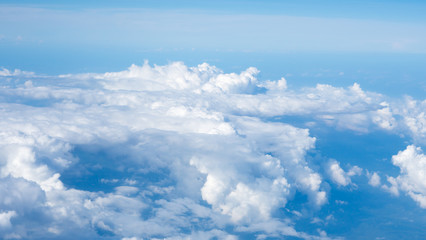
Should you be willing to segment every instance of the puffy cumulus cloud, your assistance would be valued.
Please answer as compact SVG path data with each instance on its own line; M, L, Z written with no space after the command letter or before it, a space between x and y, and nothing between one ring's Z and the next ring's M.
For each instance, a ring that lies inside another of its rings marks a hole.
M276 81L264 81L263 83L259 83L258 86L266 88L269 92L278 92L285 91L287 88L287 83L286 79L282 77L280 80Z
M403 101L398 103L394 108L394 114L400 116L402 119L402 124L407 128L409 133L414 139L416 141L422 144L426 144L426 100L421 101L415 100L410 97L406 97Z
M400 175L396 177L388 177L388 181L390 185L385 185L384 188L394 194L398 195L400 191L404 191L423 208L426 208L426 156L422 152L421 148L413 145L409 145L405 150L399 152L391 158L394 165L400 167Z
M44 222L48 222L50 218L48 208L45 206L46 202L46 197L45 192L41 189L39 185L34 182L26 180L20 177L18 178L9 176L0 178L0 187L0 235L3 238L11 238L16 239L28 237L27 231L40 232L39 228L46 229L48 225Z
M35 155L31 148L27 147L19 146L15 145L6 145L0 150L2 155L5 159L5 164L1 167L0 175L4 177L8 176L19 177L38 183L43 190L48 191L52 189L62 189L63 187L62 183L59 180L59 174L52 174L46 165L41 165L35 164L36 160Z
M141 66L133 65L124 71L118 72L110 72L103 74L90 74L68 75L62 75L59 77L66 78L89 79L97 79L105 88L110 90L153 91L176 90L191 90L199 93L204 92L211 92L215 93L228 92L250 92L254 90L258 79L254 76L260 72L256 68L251 67L239 74L233 73L226 74L219 69L206 63L201 64L195 67L188 67L181 62L174 62L168 65L161 66L155 65L152 67L146 62Z
M209 92L249 92L253 91L256 81L255 75L259 72L256 68L251 67L238 75L234 73L228 74L219 74L215 76L210 78L208 82L203 85L201 89L204 91Z
M223 112L231 112L235 114L243 115L269 117L280 116L300 116L311 119L317 122L322 122L339 129L346 129L363 133L367 133L373 129L380 129L390 131L398 126L398 122L394 117L391 106L385 101L383 96L379 94L363 91L357 83L347 88L339 88L324 84L319 84L315 87L311 88L306 88L296 91L286 90L286 82L284 78L278 81L268 81L256 84L258 87L266 90L266 94L231 94L224 96L214 97L216 108Z
M353 177L351 176L356 176L356 175L358 176L362 174L363 170L363 169L357 166L352 166L354 167L351 167L347 173L348 176Z
M334 160L330 160L328 164L327 171L332 181L340 186L347 186L351 184L352 184L351 177L357 175L361 175L362 173L362 169L357 166L354 166L346 172L340 167L340 163L338 161Z
M45 202L46 198L45 193L40 187L39 185L31 181L26 180L23 178L16 178L9 176L1 179L0 187L1 195L0 199L1 209L11 211L15 213L14 215L24 215L25 213L29 213L33 211L38 211L37 208L42 208L42 206Z
M368 184L369 184L374 187L376 187L380 186L381 182L381 179L379 175L375 172L372 173L368 172L367 175L369 179Z
M190 68L179 61L163 66L133 65L125 71L100 74L85 74L38 77L2 70L0 78L13 81L4 81L4 87L0 89L0 168L0 191L5 194L0 194L2 237L24 238L34 233L35 239L55 238L68 239L72 237L92 239L105 237L128 239L160 238L164 239L210 238L233 239L248 232L261 237L285 235L309 239L315 238L299 231L285 214L278 214L279 209L286 208L296 192L307 196L308 206L314 209L326 204L328 200L323 178L318 169L306 160L306 153L315 147L316 139L310 136L309 131L278 121L274 117L289 116L306 116L312 121L321 121L336 127L364 132L373 127L391 130L396 126L392 105L384 102L381 95L363 91L357 83L345 89L324 85L294 91L287 89L286 80L259 82L256 77L258 69L250 68L240 73L226 73L205 63ZM332 180L343 187L351 184L351 176L362 174L362 169L355 167L345 172L337 162L331 162L328 169ZM409 189L417 197L424 193L416 186ZM401 187L402 177L395 180ZM328 237L322 232L318 239Z
M397 122L390 108L390 106L387 102L383 102L379 104L383 107L375 112L372 117L372 121L376 124L381 128L383 129L390 130L394 129L397 125Z
M102 83L106 89L117 90L143 90L156 91L170 89L180 89L178 90L195 88L201 85L203 80L198 73L200 70L207 75L216 73L218 69L207 66L201 66L198 68L189 68L181 62L175 62L171 64L163 66L156 66L152 67L146 63L140 67L133 64L127 71L107 73L93 76L94 78L102 80Z
M309 168L308 164L304 158L306 151L314 147L315 138L309 137L309 131L305 129L299 129L287 124L279 123L267 123L251 118L241 118L235 120L236 131L240 134L244 135L251 143L251 148L259 151L275 158L279 159L279 165L286 167L286 174L287 178L298 186L300 191L307 193L310 197L312 202L320 207L326 200L325 192L320 190L320 185L322 181L320 175Z
M289 125L280 123L264 123L258 119L246 117L240 117L232 121L237 132L244 137L241 145L232 144L222 140L220 145L215 144L214 148L225 154L217 159L212 157L210 152L208 156L201 154L191 159L191 163L202 173L206 175L206 181L201 190L203 199L210 203L214 208L223 213L229 215L234 222L244 223L270 220L274 209L285 206L288 196L297 186L297 190L306 193L315 205L323 205L326 199L325 192L320 190L321 178L319 174L310 169L304 158L305 152L313 146L315 139L310 137L307 130L299 129ZM226 149L232 145L232 149Z
M336 161L334 160L329 163L329 169L328 167L329 174L332 180L339 185L344 186L346 186L351 183L350 177L348 176L340 166L340 164Z
M229 113L243 115L272 117L286 115L300 115L313 117L335 126L362 132L368 131L370 125L376 125L380 128L391 130L396 124L388 103L384 102L381 95L363 91L357 83L347 89L334 87L329 85L319 84L314 88L307 88L300 91L286 91L287 85L285 78L275 81L269 81L261 82L256 79L257 69L249 68L239 74L233 73L224 73L219 69L204 63L194 67L188 67L181 62L176 62L163 66L151 66L146 62L141 66L132 65L128 70L120 72L113 72L102 74L91 74L61 75L59 83L63 85L82 86L91 89L89 94L81 89L47 88L43 86L34 87L30 84L23 84L12 92L4 90L3 95L10 96L16 94L30 98L42 99L46 98L76 102L92 103L96 102L111 105L134 106L143 103L151 103L153 109L160 109L166 107L177 107L172 102L179 101L178 105L183 104L194 108L194 104L186 102L192 100L198 103L197 107L203 107L222 113ZM180 112L184 109L172 109L170 114ZM179 98L170 101L170 95L174 98L179 91ZM266 94L257 94L262 89L266 90ZM105 95L104 89L112 90ZM161 96L167 93L169 96ZM205 97L199 97L200 93ZM99 90L101 86L104 90Z

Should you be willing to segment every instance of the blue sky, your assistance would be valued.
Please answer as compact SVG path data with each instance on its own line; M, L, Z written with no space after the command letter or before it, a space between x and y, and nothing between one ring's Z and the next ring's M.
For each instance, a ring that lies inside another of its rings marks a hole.
M382 52L426 53L423 43L425 39L424 20L420 17L426 5L419 3L406 3L374 1L368 4L353 1L338 5L335 1L320 2L315 1L296 4L277 1L243 1L217 2L208 4L196 3L189 1L178 2L168 1L142 1L138 4L131 1L126 1L118 6L116 1L105 1L102 7L88 1L83 4L76 3L70 4L38 4L4 5L2 17L3 40L9 44L19 42L31 45L68 47L91 48L128 48L141 51L163 51L182 50L256 52Z
M387 79L384 93L401 95L406 94L421 96L426 87L417 79L426 77L426 73L421 66L426 63L426 27L423 15L425 3L415 1L346 1L342 3L334 1L303 1L298 3L289 1L144 1L103 1L102 6L92 1L77 2L21 1L19 5L12 1L3 1L0 25L0 48L3 53L0 57L0 65L7 68L17 68L48 74L119 71L134 63L142 64L144 60L159 64L165 64L172 61L183 61L191 65L208 62L228 71L241 71L250 66L256 66L261 72L260 78L267 80L279 78L287 74L297 76L291 83L315 84L318 80L311 81L303 76L324 76L324 71L347 74L320 78L321 82L345 86L357 81L375 91L378 84L369 84L376 79ZM392 87L400 83L399 87Z
M353 239L421 239L425 236L426 214L426 103L426 69L426 2L415 1L133 1L18 1L2 0L0 4L0 130L0 237L6 239Z

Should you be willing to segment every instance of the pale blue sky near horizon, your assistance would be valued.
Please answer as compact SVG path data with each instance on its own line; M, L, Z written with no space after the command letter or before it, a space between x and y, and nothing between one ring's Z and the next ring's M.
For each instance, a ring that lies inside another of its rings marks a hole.
M0 66L10 69L17 68L42 74L58 74L84 72L120 71L133 64L142 64L144 60L149 60L151 64L165 64L172 61L183 61L192 67L205 61L226 71L241 71L250 66L256 67L261 71L260 80L278 79L287 76L291 85L300 86L318 81L343 86L358 82L369 90L376 90L378 78L383 80L386 93L399 95L410 94L419 98L426 89L424 82L426 72L423 67L426 63L426 21L423 14L426 10L426 3L419 1L308 1L179 1L104 1L100 4L95 1L29 1L0 1Z
M118 47L138 51L162 51L185 50L239 52L347 52L381 53L385 52L406 53L426 53L425 41L426 37L425 23L417 12L425 8L425 3L384 3L380 1L374 1L369 4L362 4L354 2L339 4L335 1L299 3L270 1L263 2L255 1L235 1L212 4L181 4L178 8L170 1L160 1L156 4L143 1L132 8L126 6L126 2L120 6L108 1L100 7L89 3L80 4L22 4L18 5L2 4L1 27L2 44L13 48L15 43L24 46L56 47L61 46L81 49Z

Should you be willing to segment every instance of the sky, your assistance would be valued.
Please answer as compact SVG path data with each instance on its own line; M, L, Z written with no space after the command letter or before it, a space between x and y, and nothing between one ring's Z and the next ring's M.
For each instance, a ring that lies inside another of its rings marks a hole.
M419 1L241 1L134 1L17 1L1 0L0 5L0 196L0 235L2 239L308 239L422 239L426 234L426 80L426 3Z

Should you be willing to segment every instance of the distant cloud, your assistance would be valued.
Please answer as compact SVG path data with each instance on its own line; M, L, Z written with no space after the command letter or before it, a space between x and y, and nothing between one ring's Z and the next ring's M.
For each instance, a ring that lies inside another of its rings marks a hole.
M34 75L34 73L33 72L23 71L22 71L18 69L13 70L15 71L11 71L7 69L3 68L1 68L0 73L0 77L4 77L17 76L26 76L28 77Z

